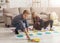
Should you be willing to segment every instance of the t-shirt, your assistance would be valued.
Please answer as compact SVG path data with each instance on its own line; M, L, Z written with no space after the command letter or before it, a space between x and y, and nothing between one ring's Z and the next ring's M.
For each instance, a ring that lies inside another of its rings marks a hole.
M22 14L15 16L13 20L12 21L12 25L16 27L16 25L20 23L22 25L23 25L24 29L25 27L23 24L25 23L26 25L26 27L28 27L27 22L27 20L23 18L23 14Z

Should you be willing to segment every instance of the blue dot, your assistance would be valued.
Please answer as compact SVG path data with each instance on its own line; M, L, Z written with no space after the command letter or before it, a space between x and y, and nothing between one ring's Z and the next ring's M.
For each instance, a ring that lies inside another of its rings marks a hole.
M51 34L51 32L45 32L45 34Z
M37 33L37 35L42 35L42 33Z
M23 37L23 35L19 35L16 37Z
M31 36L33 36L33 34L28 34Z

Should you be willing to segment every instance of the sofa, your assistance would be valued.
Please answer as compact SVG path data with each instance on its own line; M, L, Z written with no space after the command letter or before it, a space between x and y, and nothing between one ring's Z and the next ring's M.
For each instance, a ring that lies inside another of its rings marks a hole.
M42 12L45 14L50 14L47 12L49 12L47 8L43 9L44 8L37 8L25 7L20 7L18 8L4 8L3 11L4 20L5 26L10 27L8 26L12 26L11 23L12 19L16 16L22 13L25 9L30 11L30 13L35 12L40 16L43 18L48 15L41 15L41 11ZM31 15L31 13L28 18L28 20L29 24L33 24L32 18ZM51 16L50 18L52 18ZM52 17L52 14L51 15ZM48 16L49 18L49 15Z

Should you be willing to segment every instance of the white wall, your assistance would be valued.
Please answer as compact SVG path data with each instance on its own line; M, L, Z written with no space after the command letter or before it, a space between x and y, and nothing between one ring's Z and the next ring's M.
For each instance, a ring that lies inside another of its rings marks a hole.
M48 0L41 0L41 7L45 7L44 8L48 7L48 3L49 5Z
M32 5L32 0L9 0L10 4L9 2L10 8L19 7L31 7Z
M60 0L50 0L49 2L49 6L52 7L60 7Z

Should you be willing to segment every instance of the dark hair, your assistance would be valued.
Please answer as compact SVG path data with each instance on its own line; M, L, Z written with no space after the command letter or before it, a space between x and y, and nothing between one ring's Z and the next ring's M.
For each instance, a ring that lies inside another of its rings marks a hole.
M23 13L23 14L28 13L29 13L28 10L24 10Z

